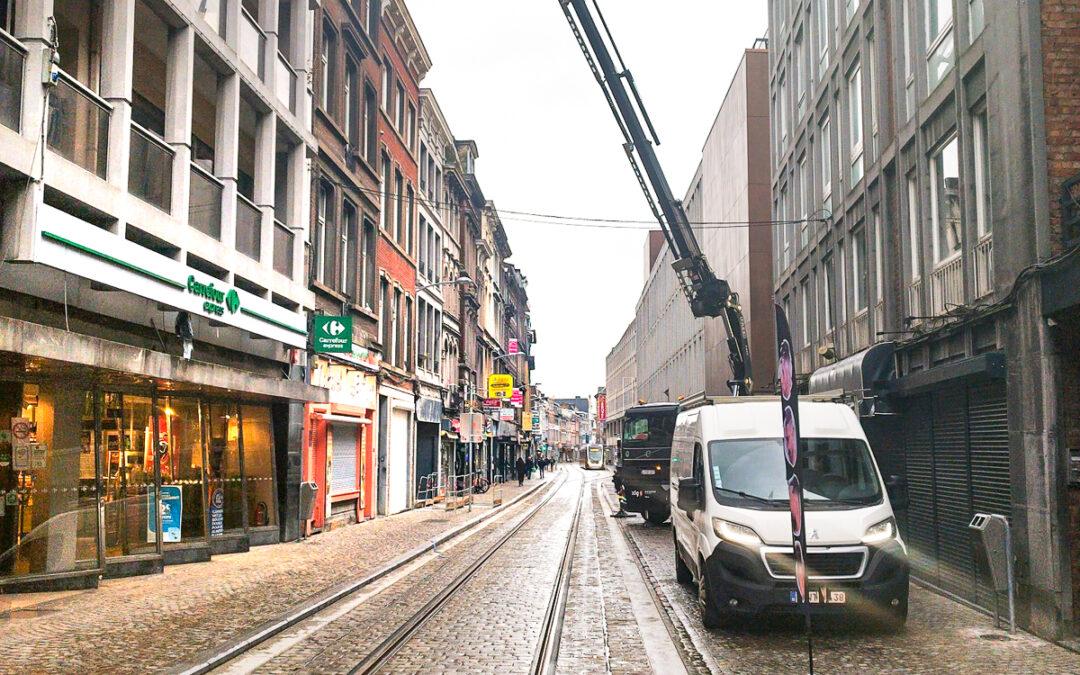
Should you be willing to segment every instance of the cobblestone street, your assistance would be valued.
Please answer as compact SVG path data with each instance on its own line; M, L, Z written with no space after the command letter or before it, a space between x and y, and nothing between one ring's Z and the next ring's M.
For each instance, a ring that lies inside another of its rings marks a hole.
M245 553L217 556L211 562L166 567L164 574L102 581L100 589L56 594L29 594L0 596L0 672L94 672L133 673L160 670L223 644L239 635L336 586L364 576L474 518L491 511L493 491L477 497L473 508L447 512L438 506L381 518L314 536L302 542L259 547ZM509 483L502 490L506 502L540 482L536 478L521 488Z

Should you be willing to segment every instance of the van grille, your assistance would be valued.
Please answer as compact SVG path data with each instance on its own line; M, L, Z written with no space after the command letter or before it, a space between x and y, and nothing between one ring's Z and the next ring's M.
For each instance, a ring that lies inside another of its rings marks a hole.
M864 558L866 554L862 551L849 551L845 552L808 552L807 557L807 573L810 578L841 577L853 577L858 575L862 567ZM769 552L765 554L765 560L772 574L778 577L795 577L793 553Z

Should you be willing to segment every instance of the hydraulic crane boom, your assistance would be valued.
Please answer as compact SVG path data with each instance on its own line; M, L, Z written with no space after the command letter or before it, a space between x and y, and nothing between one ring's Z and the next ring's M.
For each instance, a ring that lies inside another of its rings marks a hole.
M662 230L674 257L673 267L695 317L722 317L726 329L732 375L728 383L734 396L749 394L752 388L751 365L744 320L737 294L732 292L727 282L716 277L703 254L680 200L675 199L654 151L653 142L659 145L659 139L636 88L633 77L623 62L596 0L591 0L608 39L604 40L586 0L559 0L573 32L624 136L624 149L648 203ZM618 71L608 47L608 41L620 63Z

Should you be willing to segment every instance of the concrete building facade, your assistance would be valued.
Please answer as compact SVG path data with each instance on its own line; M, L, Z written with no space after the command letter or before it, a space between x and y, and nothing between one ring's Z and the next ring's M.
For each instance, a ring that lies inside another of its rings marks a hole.
M975 512L1003 513L1013 525L1019 587L1018 620L1043 637L1062 637L1076 631L1077 601L1075 490L1069 481L1069 438L1075 438L1068 392L1075 389L1074 334L1076 265L1070 253L1068 187L1077 170L1068 110L1077 65L1061 42L1077 38L1073 4L1054 1L1026 3L932 0L881 0L874 2L777 2L770 9L774 217L795 222L777 233L775 289L794 319L798 371L810 377L809 388L843 388L862 414L883 471L906 479L911 505L899 517L918 577L977 606L991 607L994 599L978 566L966 526Z

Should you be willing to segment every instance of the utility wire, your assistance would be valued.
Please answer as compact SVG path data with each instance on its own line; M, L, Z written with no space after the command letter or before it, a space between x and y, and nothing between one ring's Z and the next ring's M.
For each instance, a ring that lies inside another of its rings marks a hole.
M621 218L609 218L585 216L576 216L500 208L496 206L495 210L501 217L512 216L504 219L517 222L599 229L629 229L645 231L657 229L659 225L656 220L645 220ZM830 214L826 211L818 211L803 219L785 219L746 221L691 221L689 225L695 229L738 229L752 227L772 227L795 224L810 223L831 223ZM404 195L385 194L380 190L360 187L343 183L335 178L323 174L315 180L331 183L340 188L394 201L407 201L408 197ZM424 200L433 207L439 208L456 206L456 203L430 200ZM415 192L414 200L419 201L420 192ZM648 227L630 227L643 225Z

